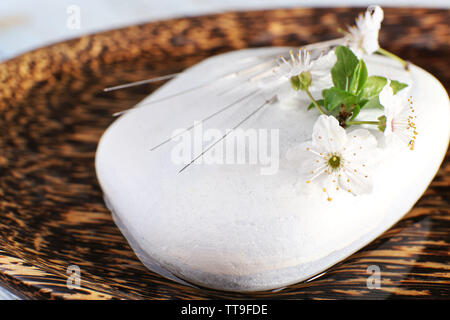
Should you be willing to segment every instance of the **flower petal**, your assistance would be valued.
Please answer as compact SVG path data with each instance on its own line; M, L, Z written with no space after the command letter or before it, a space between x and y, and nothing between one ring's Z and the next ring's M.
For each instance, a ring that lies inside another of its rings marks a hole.
M314 148L311 142L307 142L299 145L299 146L288 149L286 153L286 158L288 162L297 168L300 174L304 179L305 181L316 175L317 175L319 168L323 167L324 161L322 157L315 151L311 148Z
M320 71L320 70L329 72L336 62L337 58L335 53L333 49L326 54L321 56L312 63L311 70L314 71Z
M366 15L369 14L371 15L372 22L373 24L378 26L378 30L381 26L381 22L383 21L384 17L384 13L381 7L377 5L372 5L368 7L366 11Z
M339 182L345 191L351 193L355 195L359 195L369 193L373 190L373 183L371 175L365 170L360 168L358 169L350 167L342 173L339 178Z
M347 136L344 128L342 128L336 118L332 116L321 115L316 122L313 129L313 133L312 137L313 143L321 152L324 151L332 153L337 152L342 150L347 141Z
M351 131L348 135L348 141L343 154L344 159L353 163L357 163L366 166L371 166L375 162L376 156L377 140L368 130L364 129L358 129Z
M360 58L364 54L371 54L379 49L379 45L378 40L380 27L384 16L383 11L380 6L369 6L364 15L360 14L356 20L356 27L349 28L349 32L346 37L349 42L349 45L353 52Z

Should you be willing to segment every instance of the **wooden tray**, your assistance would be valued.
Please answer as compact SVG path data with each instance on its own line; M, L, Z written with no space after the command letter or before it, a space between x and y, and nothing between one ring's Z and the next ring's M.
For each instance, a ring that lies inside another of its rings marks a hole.
M119 299L299 298L450 298L450 236L449 202L450 163L447 158L431 186L406 217L368 246L332 268L324 275L312 281L290 286L276 293L264 292L249 294L229 293L180 285L150 272L140 263L113 222L104 204L94 169L95 150L101 134L113 120L112 113L133 105L155 89L155 84L111 93L101 92L105 87L183 70L206 57L226 51L248 47L298 45L339 37L336 29L353 23L355 16L364 9L289 9L213 15L156 22L88 36L43 48L23 55L0 65L0 284L24 298ZM450 82L450 37L449 32L450 10L386 9L381 38L383 46L433 73L449 90ZM66 285L68 265L78 265L81 269L81 289L69 290ZM369 290L366 285L368 265L378 265L381 269L381 289Z

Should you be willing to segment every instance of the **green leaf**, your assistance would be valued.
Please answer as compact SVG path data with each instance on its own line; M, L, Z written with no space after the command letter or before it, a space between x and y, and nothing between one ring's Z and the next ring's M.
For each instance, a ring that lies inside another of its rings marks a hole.
M343 90L348 91L355 69L358 64L358 60L357 58L350 49L344 46L338 46L335 50L337 60L331 71L334 86L338 88Z
M391 81L390 85L393 90L394 95L395 94L403 89L408 86L407 84L403 83L400 82L395 80L391 80Z
M359 93L359 97L361 100L365 99L370 100L378 96L378 95L387 83L387 79L383 77L379 76L371 76L367 78L367 80Z
M363 87L368 77L367 67L362 59L360 59L355 69L354 70L349 88L349 91L353 94L357 94Z
M360 113L361 109L360 105L358 104L357 103L353 109L352 113L352 117L351 117L350 121L354 120L359 113Z
M353 104L358 102L358 98L354 95L348 92L335 87L331 87L333 88L326 89L322 91L322 95L324 98L324 107L329 111L331 111L341 104Z
M320 100L316 100L316 101L319 105L323 107L324 105L324 100L322 99L318 99ZM308 110L315 108L315 107L314 103L310 103L310 104L307 109Z
M361 106L361 108L370 109L384 109L384 107L380 104L378 95L369 100Z

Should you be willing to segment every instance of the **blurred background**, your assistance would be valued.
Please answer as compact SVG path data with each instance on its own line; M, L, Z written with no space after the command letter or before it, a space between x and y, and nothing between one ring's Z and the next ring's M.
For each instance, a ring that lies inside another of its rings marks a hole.
M393 6L400 7L404 6L419 7L450 8L450 0L381 0L377 1L351 0L338 1L334 0L317 0L313 1L303 0L191 0L94 0L1 0L0 5L0 61L5 60L32 49L51 43L80 36L81 35L128 25L174 17L198 15L209 13L238 10L251 10L266 9L278 7L297 7L314 6L318 7L331 6L348 6L365 7L371 4L378 4L382 6Z

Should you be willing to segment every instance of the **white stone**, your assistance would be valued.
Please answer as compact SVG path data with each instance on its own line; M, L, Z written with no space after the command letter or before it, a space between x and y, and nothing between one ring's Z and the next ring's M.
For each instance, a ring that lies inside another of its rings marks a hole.
M241 128L280 128L280 170L275 175L261 175L259 164L223 165L194 164L179 174L183 164L173 164L171 153L177 142L170 142L153 151L149 149L171 136L174 129L187 127L224 106L235 97L238 92L220 96L214 95L226 87L212 87L150 105L138 107L120 117L107 129L99 144L96 157L97 174L109 208L113 211L114 219L140 259L149 269L177 281L185 280L191 283L217 289L236 291L252 291L278 288L307 279L323 271L366 245L398 221L415 203L426 189L438 169L447 149L449 138L449 101L445 89L432 75L413 65L409 75L396 62L380 56L373 56L366 59L370 75L382 75L411 84L411 90L417 115L417 125L419 133L414 151L386 149L387 154L375 173L373 193L356 197L346 194L330 202L320 198L299 193L296 186L299 178L295 166L287 162L285 156L288 149L310 138L313 125L318 116L316 111L306 111L307 102L297 107L281 107L278 103L267 106L243 124ZM191 68L152 94L146 101L160 98L197 85L226 73L230 65L245 64L245 57L261 54L285 52L286 48L267 48L238 51L210 58ZM265 99L259 98L228 110L204 124L204 128L230 129Z

